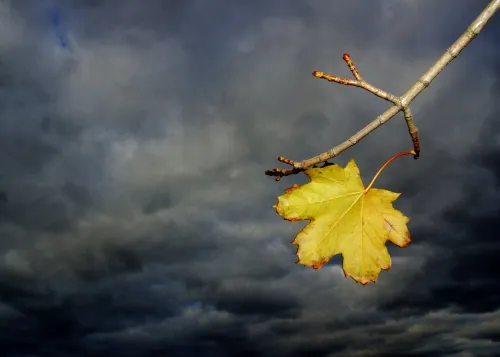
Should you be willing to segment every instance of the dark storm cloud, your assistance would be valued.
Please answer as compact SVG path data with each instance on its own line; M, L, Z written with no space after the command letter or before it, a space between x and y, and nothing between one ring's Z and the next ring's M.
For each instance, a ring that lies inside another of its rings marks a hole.
M376 185L403 193L395 205L411 218L412 243L407 249L389 248L393 258L392 271L382 273L377 283L363 288L344 278L339 256L318 272L295 265L293 237L304 224L283 222L271 207L286 186L306 181L302 175L276 183L262 173L275 165L278 154L301 160L340 143L387 108L387 104L362 90L326 83L310 76L313 69L349 76L341 55L349 51L365 79L398 95L408 88L481 11L488 1L350 1L252 1L148 1L57 1L71 50L59 49L42 1L0 2L0 237L0 349L5 356L257 356L494 356L499 347L499 291L496 287L499 171L498 51L495 44L499 26L495 17L476 40L419 96L412 107L423 145L421 160L402 158L389 166ZM386 158L411 146L404 122L399 116L334 161L343 164L354 156L366 182Z

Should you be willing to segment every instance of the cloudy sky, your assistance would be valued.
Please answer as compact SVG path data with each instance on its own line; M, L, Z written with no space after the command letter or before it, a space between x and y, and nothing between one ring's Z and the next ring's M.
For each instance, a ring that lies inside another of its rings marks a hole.
M375 186L403 193L394 206L410 217L411 245L404 249L392 246L393 268L380 274L377 284L363 286L343 277L340 256L318 271L294 264L296 247L289 243L305 224L283 221L271 207L286 187L307 181L304 175L287 177L277 183L263 171L280 165L275 158L280 155L301 161L342 142L385 110L389 104L365 91L326 82L310 75L313 69L350 77L341 54L349 52L365 80L397 95L403 94L483 10L488 0L250 0L66 0L2 0L0 10L0 355L8 357L153 356L165 357L286 356L360 356L477 357L500 355L500 242L498 238L500 227L500 15L495 16L466 50L415 100L412 109L421 136L422 154L418 162L409 157L398 159L385 170ZM366 184L387 158L412 146L401 114L334 161L342 166L354 157Z

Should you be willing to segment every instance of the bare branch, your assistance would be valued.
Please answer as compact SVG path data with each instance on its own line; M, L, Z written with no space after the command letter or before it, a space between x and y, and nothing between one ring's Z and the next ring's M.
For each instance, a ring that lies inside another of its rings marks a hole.
M348 54L344 54L343 58L353 75L356 79L347 79L315 71L312 75L336 83L360 87L383 99L390 101L395 104L370 123L347 140L329 150L309 159L298 162L280 157L280 161L292 165L293 169L286 170L276 169L266 171L266 175L277 176L276 181L282 177L298 173L313 165L332 159L361 140L373 131L395 116L398 112L403 111L416 154L413 158L418 159L420 151L420 146L417 127L413 124L413 117L409 105L434 79L478 34L500 7L500 0L492 0L468 28L445 52L415 83L406 93L399 97L395 96L369 84L362 78Z
M345 85L360 87L368 91L381 98L391 102L396 105L400 105L400 101L398 97L368 83L361 77L354 64L351 59L350 55L344 52L343 58L344 60L356 79L355 80L338 77L322 72L317 71L313 71L312 74L316 77L325 79L329 81Z
M413 121L413 117L411 111L409 107L404 107L403 109L404 117L408 127L410 135L412 140L415 153L414 158L417 159L419 158L420 150L420 144L418 134L418 129L415 125Z

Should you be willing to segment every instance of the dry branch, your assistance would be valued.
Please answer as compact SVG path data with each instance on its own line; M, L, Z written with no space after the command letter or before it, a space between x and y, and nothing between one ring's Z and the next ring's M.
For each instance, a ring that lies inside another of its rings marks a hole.
M266 171L266 175L275 176L278 182L281 177L299 173L311 166L324 162L335 157L358 142L373 131L388 121L402 110L413 144L416 160L419 156L420 148L417 128L413 122L413 117L409 105L432 81L477 35L500 7L500 0L492 0L468 28L445 52L415 83L406 93L399 97L382 90L368 83L362 78L351 59L349 54L344 54L343 58L355 79L349 79L338 77L318 71L312 72L315 77L322 78L335 83L360 87L383 99L395 104L346 141L314 157L298 162L280 156L277 160L294 167L291 169L283 169L277 168Z

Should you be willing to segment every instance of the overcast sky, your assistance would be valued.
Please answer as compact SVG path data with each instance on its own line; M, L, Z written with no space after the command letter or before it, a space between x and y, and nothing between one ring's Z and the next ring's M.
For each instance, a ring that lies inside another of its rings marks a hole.
M416 99L412 107L423 150L418 161L405 156L387 167L375 186L403 193L394 205L410 218L411 243L405 250L391 245L392 269L381 273L377 283L363 286L343 277L340 256L318 271L294 264L296 247L289 243L305 224L283 221L272 207L287 186L306 182L305 175L290 176L277 183L263 171L280 165L275 158L280 155L301 161L340 143L388 108L388 103L363 90L334 84L312 77L313 69L347 77L351 75L341 56L347 51L367 81L397 95L404 93L480 13L489 0L204 0L10 0L0 1L0 355L8 357L153 356L163 357L288 356L340 357L353 356L483 357L500 355L500 238L500 14L493 18L468 48ZM333 161L343 166L354 157L366 184L387 158L412 146L402 115L398 116Z

